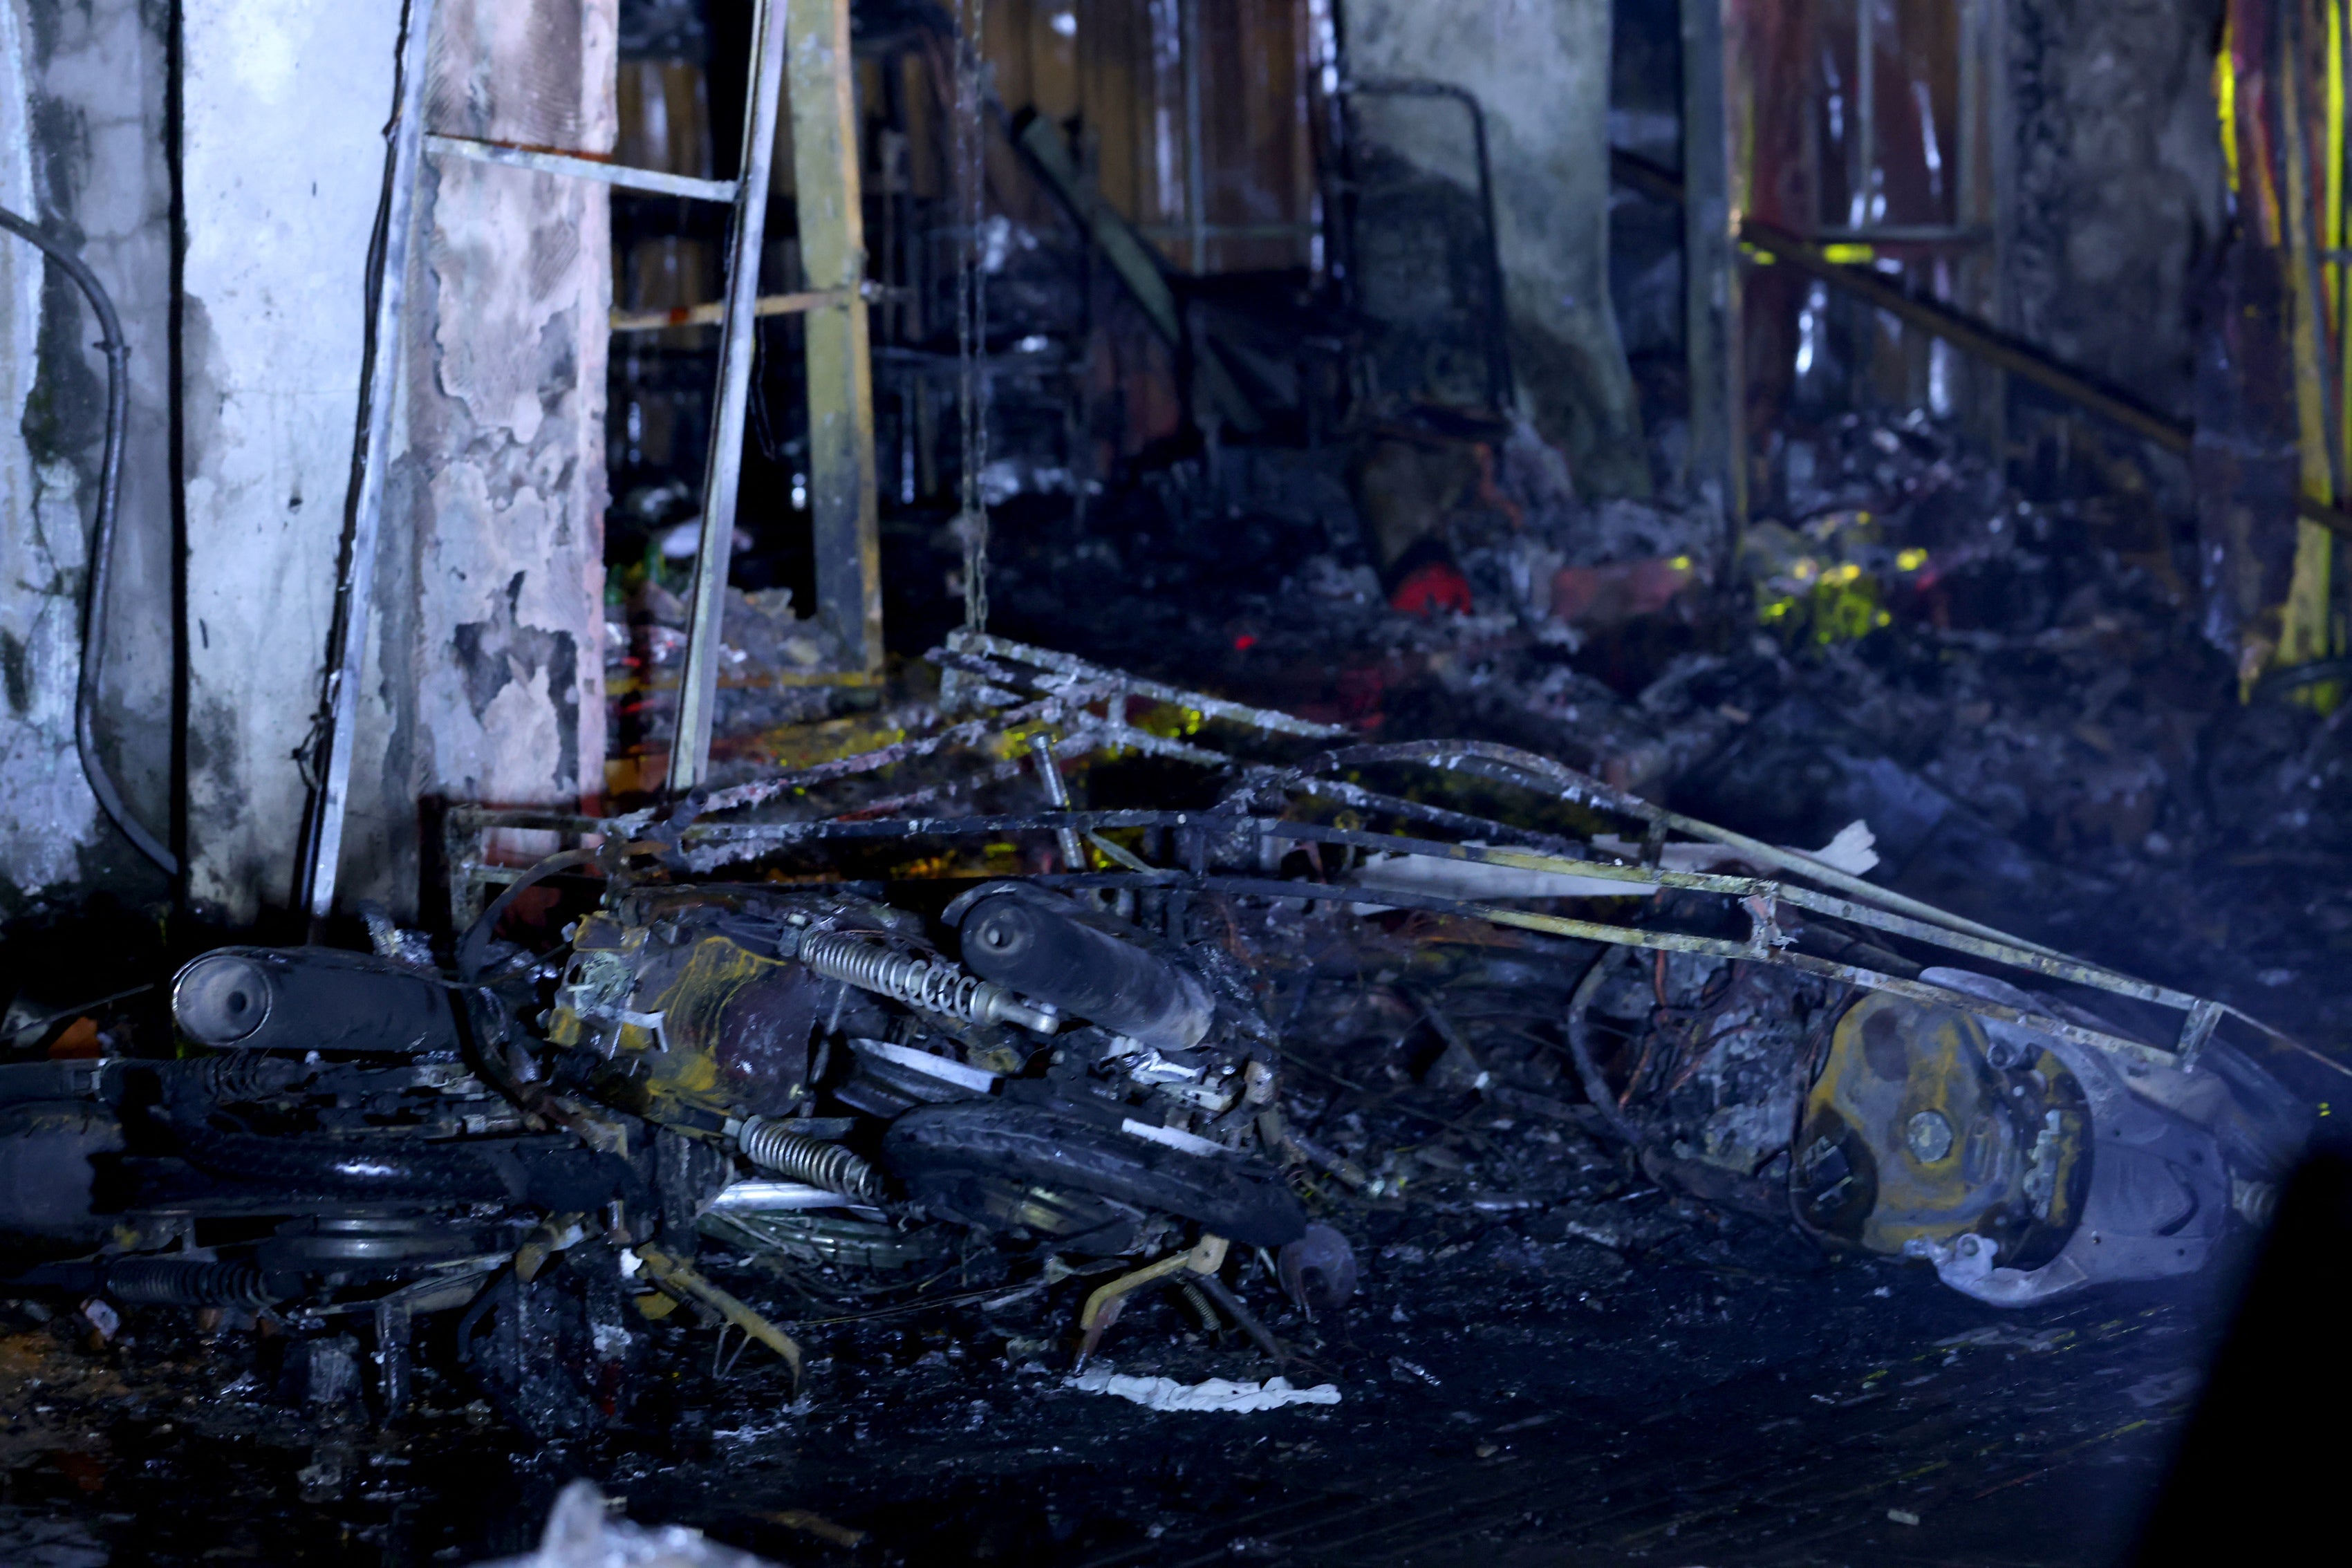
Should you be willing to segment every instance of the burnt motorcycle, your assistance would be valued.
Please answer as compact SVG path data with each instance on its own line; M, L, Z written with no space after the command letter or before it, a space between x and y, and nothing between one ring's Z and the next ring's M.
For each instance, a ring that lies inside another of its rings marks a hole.
M1082 1324L1089 1354L1131 1291L1177 1275L1270 1353L1282 1349L1219 1268L1260 1250L1301 1302L1336 1307L1353 1269L1343 1241L1309 1220L1283 1174L1276 1043L1242 976L1203 938L1218 912L1181 893L1128 900L1129 911L1010 879L971 886L928 916L853 891L641 880L619 875L547 955L491 942L502 902L458 945L454 976L395 958L320 948L215 950L189 963L173 981L173 1021L194 1053L181 1060L26 1064L0 1069L0 1158L16 1167L0 1227L71 1254L16 1274L15 1289L277 1317L299 1344L356 1326L371 1337L382 1409L405 1405L416 1326L429 1318L507 1414L535 1431L576 1431L626 1413L644 1320L678 1301L797 1356L791 1340L693 1267L704 1244L768 1262L813 1289L871 1293L976 1237L1043 1266L1116 1277L1090 1294ZM1120 1270L1163 1253L1183 1267Z

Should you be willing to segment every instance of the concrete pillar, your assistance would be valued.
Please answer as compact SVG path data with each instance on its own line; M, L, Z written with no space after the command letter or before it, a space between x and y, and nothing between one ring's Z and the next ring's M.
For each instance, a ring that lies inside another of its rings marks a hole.
M1608 289L1608 113L1611 22L1609 0L1343 0L1344 52L1351 79L1430 79L1466 89L1480 100L1487 118L1513 362L1523 415L1570 457L1579 487L1590 494L1647 494L1649 476L1635 399ZM1445 104L1382 105L1385 142L1466 186L1475 176L1460 154L1465 139Z
M186 544L188 893L199 910L239 925L289 902L306 783L298 759L319 702L359 387L367 247L380 192L400 0L183 0L181 24L184 234L182 399ZM382 542L344 861L345 904L368 895L413 910L431 872L419 852L421 805L438 797L569 805L597 784L602 763L601 610L602 420L610 266L604 192L538 175L455 163L428 164L418 193L404 345L407 380ZM614 0L440 0L427 125L439 132L592 152L612 147Z
M172 697L172 495L169 454L170 184L164 131L166 37L163 9L131 0L0 0L0 203L70 244L107 288L130 340L130 409L114 552L110 635L95 721L100 751L138 819L157 835L169 835ZM106 369L96 322L78 289L22 239L0 235L0 914L16 914L45 895L100 888L137 900L161 896L167 884L100 816L75 752L73 729L82 614L104 426Z
M603 515L607 503L604 432L612 273L608 186L450 158L427 159L412 253L406 405L407 449L386 514L405 513L407 530L387 529L383 601L372 675L386 702L373 805L364 800L356 767L343 902L366 895L436 912L443 884L434 853L414 837L444 802L574 807L602 793L604 752ZM616 143L616 0L439 0L426 124L438 133L608 156Z
M187 0L182 8L183 467L185 527L187 889L197 909L235 925L289 904L306 786L297 754L311 731L328 634L360 376L366 257L380 191L383 122L389 111L400 0Z

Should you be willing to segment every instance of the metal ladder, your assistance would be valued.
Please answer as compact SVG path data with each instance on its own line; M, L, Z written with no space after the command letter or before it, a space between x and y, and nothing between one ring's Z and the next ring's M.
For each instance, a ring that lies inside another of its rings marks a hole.
M456 157L656 194L730 205L735 211L726 260L716 404L705 472L686 657L666 788L675 797L702 785L708 778L728 571L735 521L758 316L805 313L809 421L808 502L814 541L818 616L845 649L845 668L828 673L837 684L867 684L879 673L882 656L878 530L865 255L848 0L754 0L739 180L701 180L584 157L426 133L421 121L434 0L407 0L376 250L356 457L322 700L321 767L306 827L298 892L311 921L324 921L333 903L356 733L356 713L400 365L399 339L413 197L421 156ZM757 293L776 128L787 103L793 115L795 193L805 291L763 298Z

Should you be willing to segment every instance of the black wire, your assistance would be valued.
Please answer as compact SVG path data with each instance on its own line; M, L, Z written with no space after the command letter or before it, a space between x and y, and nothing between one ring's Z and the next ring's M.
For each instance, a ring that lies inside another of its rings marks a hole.
M121 458L127 424L129 345L111 300L91 269L79 257L22 216L0 207L0 226L32 243L72 279L87 298L99 322L108 365L108 397L100 485L82 625L82 654L76 704L76 749L93 795L107 816L141 853L171 877L178 875L179 862L168 847L131 816L96 747L95 717L106 637L113 537L119 498Z
M772 465L789 471L788 455L774 437L771 422L767 380L764 320L755 317L752 329L753 363L751 369L751 423L755 441L763 458Z

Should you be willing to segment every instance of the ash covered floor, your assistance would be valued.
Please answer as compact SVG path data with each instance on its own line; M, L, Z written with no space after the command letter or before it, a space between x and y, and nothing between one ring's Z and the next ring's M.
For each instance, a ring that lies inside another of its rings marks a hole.
M1311 1328L1280 1316L1272 1325L1307 1348L1292 1383L1336 1382L1342 1402L1252 1414L1160 1413L1066 1384L1068 1332L1081 1285L862 1323L799 1327L813 1356L800 1397L757 1348L718 1379L707 1331L660 1333L650 1396L629 1429L592 1444L540 1449L451 1383L427 1384L415 1419L383 1432L352 1409L320 1419L278 1404L251 1336L204 1339L152 1312L104 1352L13 1313L6 1339L7 1560L33 1563L457 1562L528 1550L561 1483L586 1474L640 1521L681 1522L783 1563L998 1561L1060 1563L1635 1562L2084 1563L2120 1554L2196 1392L2226 1270L2185 1287L2114 1291L2018 1312L1968 1302L1918 1267L1831 1260L1785 1228L1707 1210L1594 1160L1538 1206L1509 1210L1473 1195L1478 1173L1564 1163L1523 1123L1451 1133L1378 1117L1389 1136L1455 1155L1465 1169L1395 1204L1339 1211L1365 1266L1364 1290L1348 1314ZM1208 1340L1173 1297L1131 1311L1108 1350L1122 1373L1257 1381L1271 1369L1256 1353ZM749 1275L727 1281L787 1320L791 1303Z

